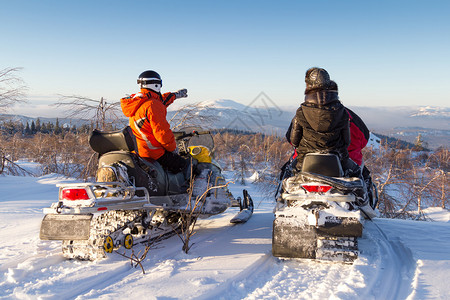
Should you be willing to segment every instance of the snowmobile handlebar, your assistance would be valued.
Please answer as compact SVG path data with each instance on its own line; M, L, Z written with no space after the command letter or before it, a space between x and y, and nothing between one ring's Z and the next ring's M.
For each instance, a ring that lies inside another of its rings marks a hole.
M183 132L174 132L175 139L178 140L188 137L190 137L198 135L210 134L212 132L208 131L195 131L195 130L189 133Z

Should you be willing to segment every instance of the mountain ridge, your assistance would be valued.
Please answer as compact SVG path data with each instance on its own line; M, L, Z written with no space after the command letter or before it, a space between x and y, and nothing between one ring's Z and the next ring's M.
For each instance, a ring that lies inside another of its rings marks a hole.
M348 106L362 118L370 130L377 133L407 141L413 143L419 134L431 149L441 146L450 147L450 107L418 106L408 107L404 106L392 107L380 107ZM219 99L191 104L193 106L198 105L195 114L214 117L214 121L209 126L215 129L222 129L226 128L281 135L285 133L295 113L296 108L279 107L262 92L251 104L245 105L230 99ZM63 118L58 118L60 124L67 124L76 125L89 124L92 120L83 120ZM170 120L181 107L185 106L186 102L180 101L168 107L168 119ZM38 118L15 115L1 115L23 123L34 121ZM41 117L40 122L55 122L56 118L49 118ZM127 124L125 116L122 121Z

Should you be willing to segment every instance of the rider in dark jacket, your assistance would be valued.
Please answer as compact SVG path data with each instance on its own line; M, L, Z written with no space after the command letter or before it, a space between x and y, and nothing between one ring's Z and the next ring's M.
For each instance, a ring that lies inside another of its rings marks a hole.
M364 166L362 170L358 166L362 166L362 150L366 145L368 141L370 133L367 127L359 116L349 109L344 107L339 100L337 84L331 80L326 70L319 68L309 68L306 73L305 80L306 84L305 99L297 111L286 134L286 138L292 145L296 147L297 160L296 169L301 170L304 157L306 153L319 151L332 152L339 154L342 166L345 172L352 176L358 176L362 175L367 187L370 201L370 205L374 208L376 204L373 198L372 189L372 183L369 170Z
M338 154L344 169L345 170L355 167L353 163L349 158L348 147L350 143L350 138L349 115L346 109L339 100L336 84L331 80L326 70L319 68L311 68L307 70L305 78L306 85L305 94L305 100L298 109L293 119L286 135L287 139L296 149L298 155L296 168L300 171L305 154L318 151L331 152Z

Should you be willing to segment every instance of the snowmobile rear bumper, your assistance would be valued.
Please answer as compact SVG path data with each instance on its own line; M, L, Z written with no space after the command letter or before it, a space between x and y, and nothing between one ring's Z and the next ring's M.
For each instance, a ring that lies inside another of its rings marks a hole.
M47 214L42 221L40 231L40 240L85 240L89 239L90 233L90 225L93 215L91 214Z
M319 250L318 241L323 238L328 239L339 239L339 237L358 237L362 236L362 224L357 218L347 217L337 217L331 222L325 222L325 224L318 226L314 226L304 222L297 222L283 216L279 216L274 220L273 227L272 254L277 257L296 258L304 258L315 259Z

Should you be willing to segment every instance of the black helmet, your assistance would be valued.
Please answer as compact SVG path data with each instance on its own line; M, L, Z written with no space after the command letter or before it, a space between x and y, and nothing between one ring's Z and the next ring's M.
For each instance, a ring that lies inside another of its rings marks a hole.
M331 80L329 85L327 89L327 90L335 92L338 92L338 86L336 82L332 80Z
M145 88L150 89L156 92L160 92L160 90L162 86L162 81L160 76L157 72L150 70L149 70L142 72L139 76L136 83L140 84L141 88Z
M305 79L306 85L305 94L306 94L314 90L319 90L328 89L331 83L330 77L328 73L325 69L314 67L309 69L306 72Z

